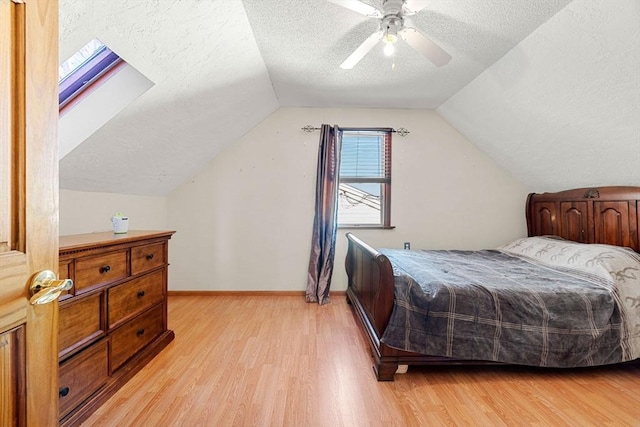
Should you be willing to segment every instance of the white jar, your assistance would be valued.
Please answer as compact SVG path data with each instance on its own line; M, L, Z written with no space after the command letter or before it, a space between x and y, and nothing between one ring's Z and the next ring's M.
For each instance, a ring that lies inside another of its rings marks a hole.
M124 216L117 212L111 219L113 226L113 232L116 234L124 234L128 232L128 217Z

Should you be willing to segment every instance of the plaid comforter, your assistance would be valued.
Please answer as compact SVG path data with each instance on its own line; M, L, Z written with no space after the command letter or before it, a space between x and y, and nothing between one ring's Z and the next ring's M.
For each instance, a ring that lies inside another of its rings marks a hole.
M537 366L570 367L609 364L640 358L640 256L631 250L605 245L584 245L554 239L537 237L518 240L498 250L466 251L445 250L433 251L380 250L393 264L395 279L395 308L381 341L389 346L418 353L472 360L486 360Z

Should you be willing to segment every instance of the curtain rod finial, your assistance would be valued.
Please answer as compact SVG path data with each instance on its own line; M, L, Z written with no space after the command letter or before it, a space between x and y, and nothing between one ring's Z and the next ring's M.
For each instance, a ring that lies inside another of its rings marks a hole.
M310 133L318 129L311 125L307 125L301 128L304 132Z
M400 136L403 137L407 136L410 132L405 128L401 127L394 131Z

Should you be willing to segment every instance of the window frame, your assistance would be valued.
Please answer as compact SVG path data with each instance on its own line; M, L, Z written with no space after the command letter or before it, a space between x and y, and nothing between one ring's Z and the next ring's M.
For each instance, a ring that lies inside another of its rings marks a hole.
M61 112L76 99L97 82L110 75L118 69L117 65L125 63L121 58L107 46L103 44L103 47L99 49L96 53L81 64L59 81L59 110Z
M396 227L391 225L391 194L392 172L392 128L378 128L350 127L348 128L340 128L341 147L340 158L342 162L342 138L345 133L366 132L370 132L384 134L384 145L383 149L384 157L383 161L384 173L382 178L356 178L350 177L342 178L338 171L338 192L341 183L375 183L381 185L381 203L380 222L376 224L338 223L338 228L354 228L391 229ZM339 199L335 202L339 203ZM338 205L338 213L340 208Z

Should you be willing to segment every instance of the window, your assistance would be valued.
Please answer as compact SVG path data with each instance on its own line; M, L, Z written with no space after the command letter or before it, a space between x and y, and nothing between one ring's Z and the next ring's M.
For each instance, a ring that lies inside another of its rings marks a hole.
M342 129L342 138L338 196L338 226L367 226L390 227L391 156L391 129Z
M62 64L59 67L59 107L62 108L80 94L93 83L122 61L120 57L97 39L93 39L87 44Z

